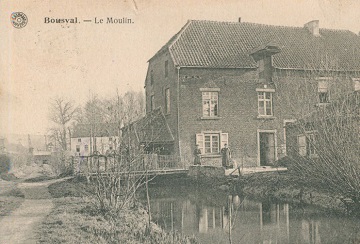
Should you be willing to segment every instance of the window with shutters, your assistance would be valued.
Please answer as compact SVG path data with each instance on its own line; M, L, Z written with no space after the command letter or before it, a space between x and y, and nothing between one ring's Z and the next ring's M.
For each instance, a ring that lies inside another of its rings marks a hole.
M198 144L202 154L207 155L219 155L220 153L221 148L223 148L225 144L228 144L228 133L214 132L208 131L210 132L205 132L197 134L196 135L196 144Z
M315 145L316 141L316 132L314 131L309 131L311 132L307 132L304 134L298 135L297 140L298 138L298 152L300 156L313 158L318 156L317 154Z

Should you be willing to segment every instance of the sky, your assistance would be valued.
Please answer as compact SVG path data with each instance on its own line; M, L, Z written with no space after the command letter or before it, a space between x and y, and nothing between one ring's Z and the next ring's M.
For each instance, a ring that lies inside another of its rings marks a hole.
M109 0L105 1L81 0L0 0L0 134L45 134L51 125L48 120L49 102L56 97L64 97L81 106L93 92L101 97L115 96L117 88L121 94L129 90L140 91L144 89L144 82L147 70L147 61L190 19L202 20L231 21L237 22L239 17L244 22L262 23L272 25L301 26L312 20L320 20L320 28L339 29L347 29L359 34L360 28L360 1L352 0L234 0L171 0ZM11 12L24 12L28 18L28 23L24 28L18 29L13 27L10 21ZM98 19L110 17L131 19L133 24L94 24L95 17ZM79 24L44 24L46 18L78 18ZM83 22L89 18L93 22Z

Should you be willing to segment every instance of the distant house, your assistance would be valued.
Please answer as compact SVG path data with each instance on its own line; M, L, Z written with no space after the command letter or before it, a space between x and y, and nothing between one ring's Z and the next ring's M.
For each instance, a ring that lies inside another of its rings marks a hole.
M78 124L74 129L74 131L71 136L71 155L76 156L88 156L96 152L101 154L105 154L109 152L118 148L119 144L119 131L117 126L114 124L103 123L105 124L93 124L95 125L87 124Z
M52 152L50 151L42 151L34 150L32 153L33 161L38 164L48 164L51 160Z
M273 165L276 160L286 155L286 140L285 125L308 113L316 107L325 106L340 95L335 90L347 92L359 87L360 69L360 39L358 35L346 30L333 30L319 28L319 21L312 21L301 27L289 27L237 22L190 21L175 35L150 59L145 83L146 103L146 111L149 116L160 108L171 133L166 133L166 138L162 139L172 155L179 155L183 161L191 165L193 158L193 152L197 143L201 148L203 164L221 165L221 149L226 142L231 149L233 159L245 166L260 166ZM158 151L163 145L159 143L153 143L153 150Z

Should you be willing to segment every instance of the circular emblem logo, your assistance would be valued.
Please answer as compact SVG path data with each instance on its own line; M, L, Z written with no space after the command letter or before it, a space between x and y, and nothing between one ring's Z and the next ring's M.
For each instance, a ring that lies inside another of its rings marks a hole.
M25 27L28 21L28 19L26 15L24 13L20 12L15 12L11 14L11 21L12 25L16 28L21 28Z

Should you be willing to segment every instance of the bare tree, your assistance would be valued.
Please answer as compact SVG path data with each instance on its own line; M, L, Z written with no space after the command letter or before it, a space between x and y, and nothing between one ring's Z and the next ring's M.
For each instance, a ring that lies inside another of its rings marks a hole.
M318 71L313 68L300 74L293 71L285 71L274 79L276 88L276 98L280 104L278 109L279 117L296 120L294 124L286 128L287 153L291 161L290 170L299 183L303 183L321 190L325 190L338 197L352 199L353 203L360 205L360 168L358 154L360 149L359 124L359 107L360 101L358 92L354 92L352 77L358 77L359 74L346 72L333 71L324 66L324 70Z
M71 136L71 123L73 122L76 115L79 111L79 108L75 106L74 102L66 99L62 97L57 97L51 102L49 110L49 118L55 125L50 129L53 139L58 143L62 150L67 151L68 141Z

